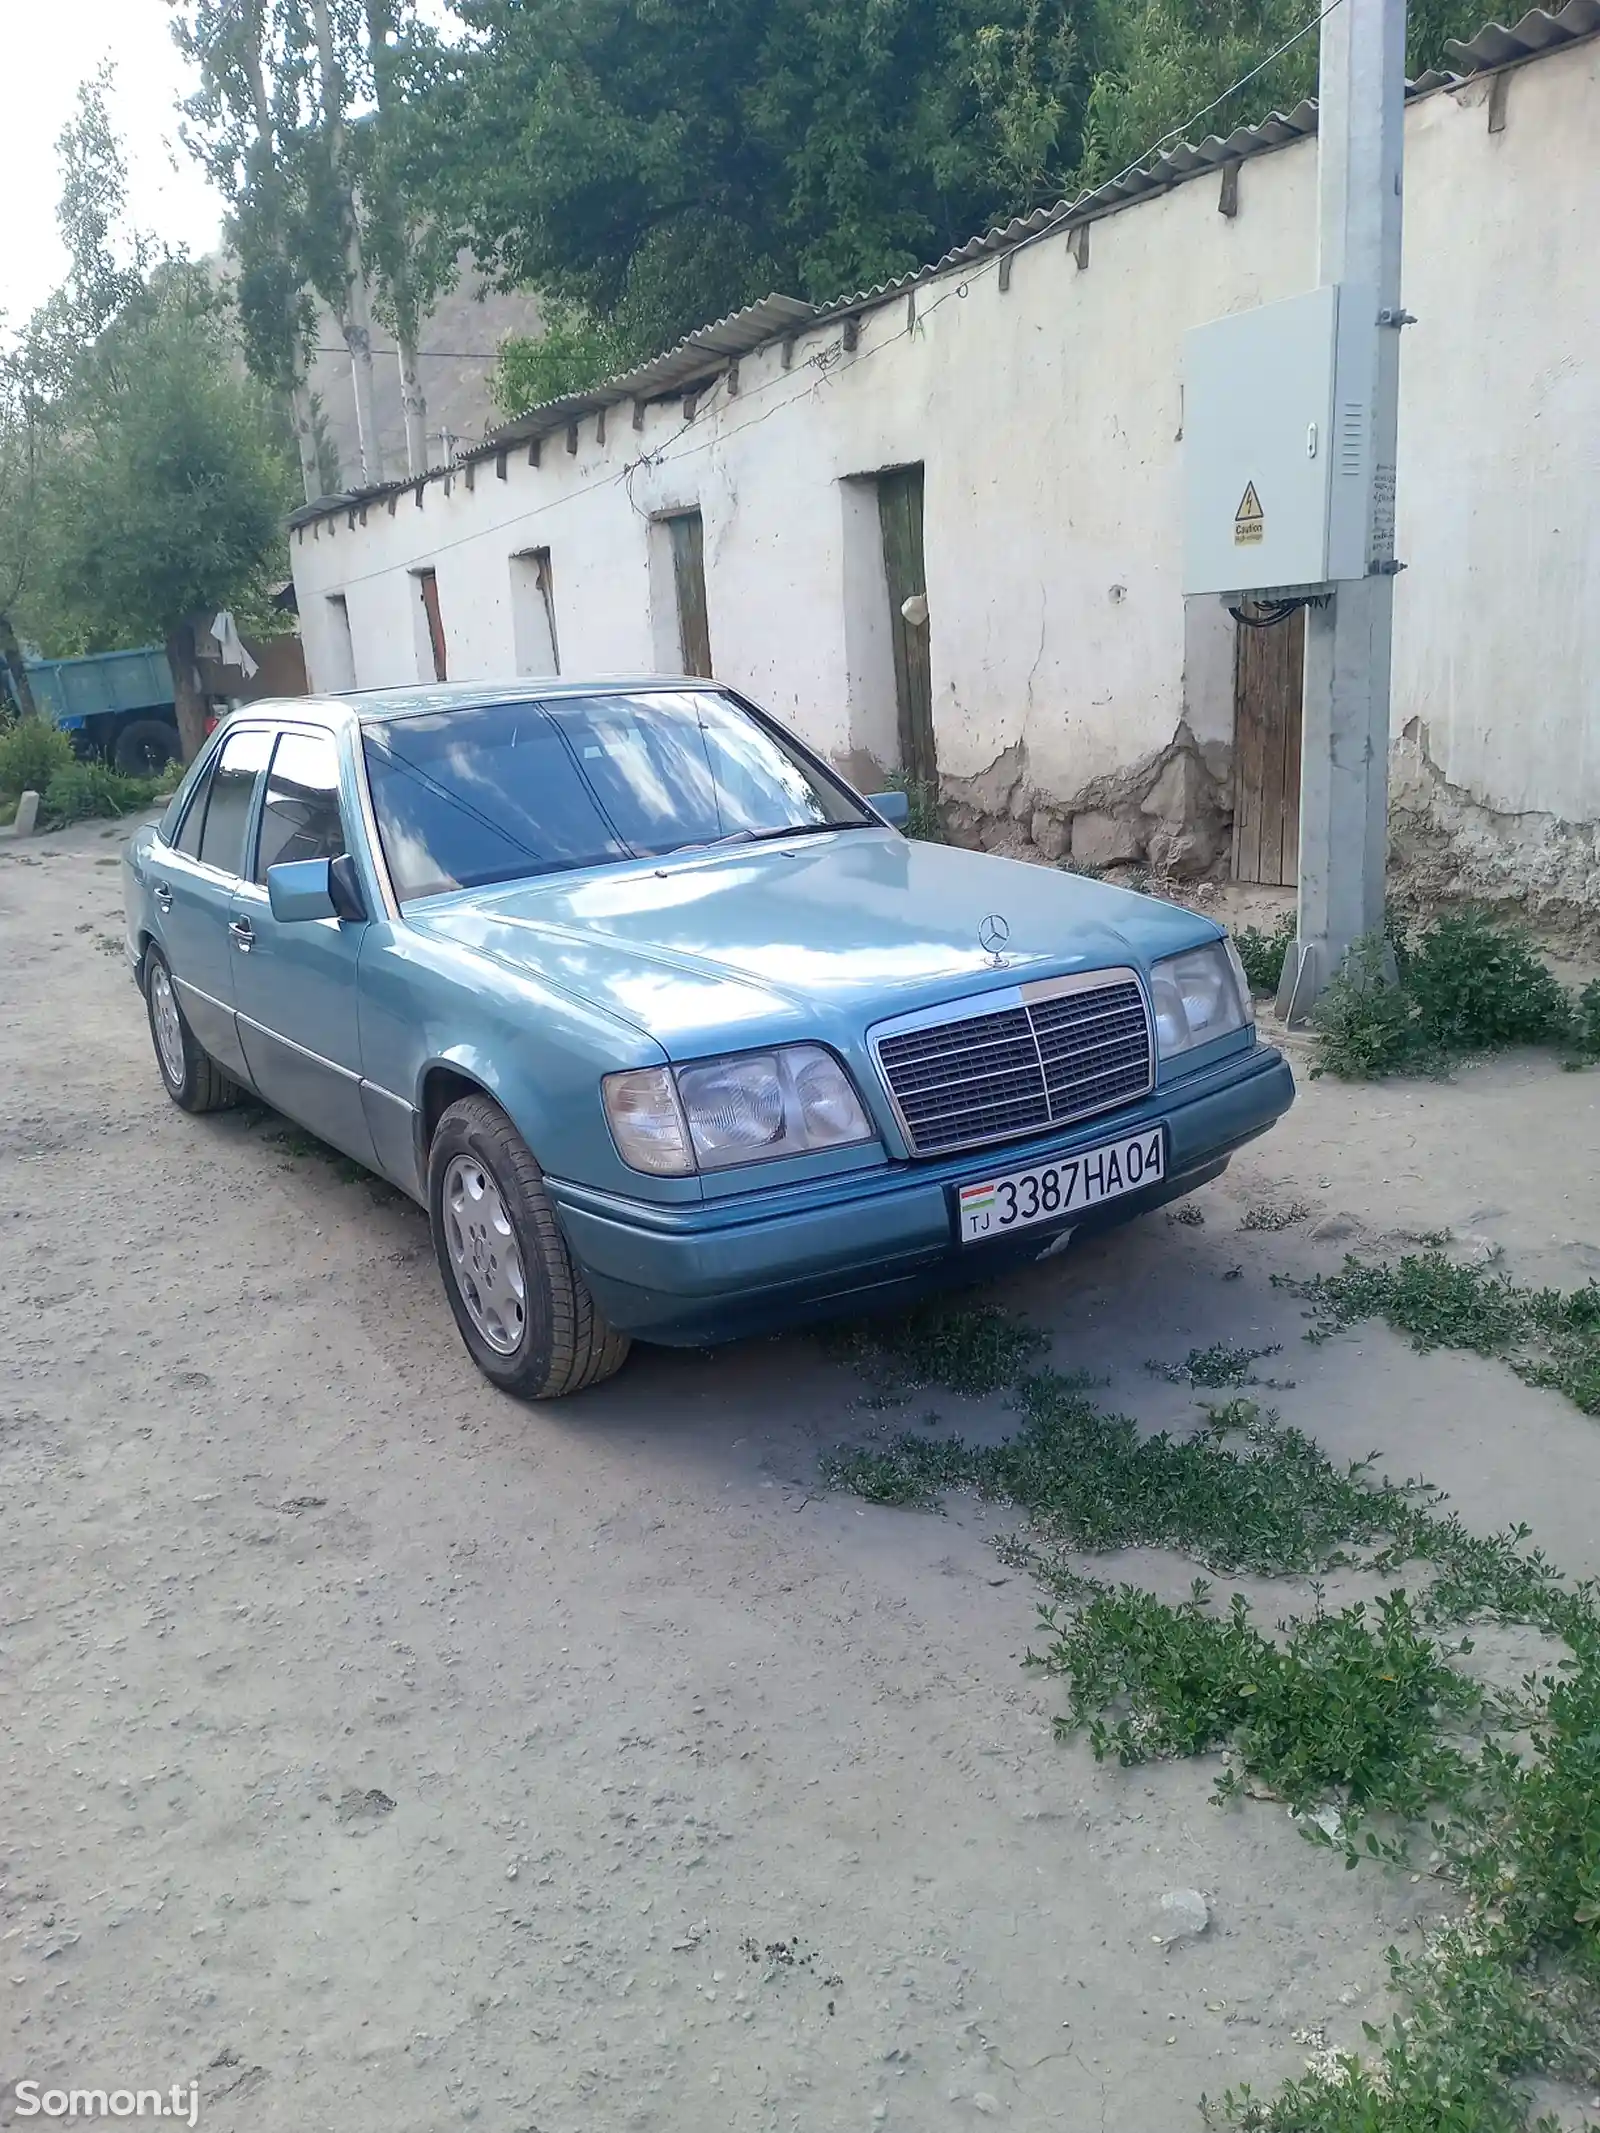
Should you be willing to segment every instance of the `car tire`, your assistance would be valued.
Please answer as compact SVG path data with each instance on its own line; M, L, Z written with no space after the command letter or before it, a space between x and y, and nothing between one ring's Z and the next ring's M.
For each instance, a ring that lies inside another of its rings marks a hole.
M153 1046L163 1085L172 1101L188 1113L199 1114L229 1107L238 1102L243 1091L199 1045L184 1016L167 962L158 948L147 949L141 978Z
M182 752L177 729L163 721L155 719L138 719L125 724L117 735L113 749L113 765L118 772L128 776L149 777L159 776Z
M618 1371L632 1346L629 1338L607 1326L567 1248L534 1156L499 1106L485 1096L463 1098L445 1111L432 1138L429 1154L429 1214L435 1250L445 1291L466 1347L483 1374L497 1387L523 1400L553 1400L598 1384Z

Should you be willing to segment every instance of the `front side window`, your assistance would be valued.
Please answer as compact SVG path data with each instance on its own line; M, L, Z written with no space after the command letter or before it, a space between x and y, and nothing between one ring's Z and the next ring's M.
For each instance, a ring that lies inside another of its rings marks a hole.
M336 744L329 734L287 731L278 738L264 799L254 878L264 884L269 866L296 861L337 858L347 850L339 801L339 770Z
M589 696L477 707L399 719L365 728L364 741L373 803L396 893L402 901L463 888L715 844L870 826L873 820L849 790L803 756L776 728L717 691L687 691Z
M271 734L258 728L232 734L223 744L208 792L198 854L201 862L232 875L243 874L244 845L257 778L266 765L271 745Z

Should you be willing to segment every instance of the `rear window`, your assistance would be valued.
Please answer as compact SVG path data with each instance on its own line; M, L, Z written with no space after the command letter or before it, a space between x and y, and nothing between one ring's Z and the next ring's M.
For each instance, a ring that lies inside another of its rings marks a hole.
M190 857L198 858L201 838L215 761L214 756L206 765L192 788L193 797L182 816L182 825L176 838L176 848ZM175 817L180 811L179 803L186 797L181 788L161 825L161 835L168 836L167 823L169 817Z

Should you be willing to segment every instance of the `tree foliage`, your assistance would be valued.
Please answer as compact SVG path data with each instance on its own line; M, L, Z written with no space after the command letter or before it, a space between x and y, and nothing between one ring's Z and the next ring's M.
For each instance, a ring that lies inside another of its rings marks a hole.
M604 378L628 368L636 352L633 342L609 320L599 319L573 305L559 301L545 304L538 335L510 335L501 343L488 388L498 410L508 419L567 394L582 391Z
M265 397L233 364L224 312L200 271L178 262L159 271L85 354L52 475L44 593L58 627L91 647L165 640L186 619L230 607L247 623L260 618L269 566L281 567L283 515L293 497Z
M265 587L284 567L282 519L293 493L284 438L269 394L238 365L233 313L206 270L180 258L155 259L155 246L126 226L122 155L106 118L104 77L85 84L76 116L59 143L62 184L60 223L71 261L66 281L21 332L0 363L0 637L15 679L22 632L55 656L165 640L174 658L180 716L190 745L199 738L191 624L228 606L246 626L267 620Z
M413 176L507 285L530 285L606 321L638 355L774 288L823 300L916 267L993 222L1110 177L1221 97L1198 130L1221 131L1314 89L1318 43L1314 26L1237 97L1223 92L1315 15L1304 0L449 0L463 35L435 53L435 80L412 133ZM1421 0L1413 11L1412 64L1438 62L1447 36L1469 32L1482 0Z

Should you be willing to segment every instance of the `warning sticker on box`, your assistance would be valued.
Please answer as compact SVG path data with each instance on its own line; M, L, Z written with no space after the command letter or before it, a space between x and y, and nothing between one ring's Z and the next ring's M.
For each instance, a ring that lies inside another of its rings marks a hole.
M1247 486L1236 512L1234 526L1234 540L1236 545L1260 545L1264 538L1264 511L1252 480Z

